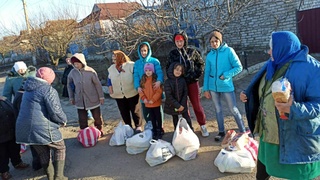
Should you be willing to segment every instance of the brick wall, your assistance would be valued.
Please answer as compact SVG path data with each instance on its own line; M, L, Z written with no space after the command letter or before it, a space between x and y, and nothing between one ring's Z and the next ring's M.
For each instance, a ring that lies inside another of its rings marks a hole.
M296 10L305 10L320 7L320 0L304 0L302 4L299 0L285 0L281 1L271 0L262 0L261 2L251 6L241 13L224 31L224 39L227 44L232 47L236 50L244 65L244 53L246 53L248 61L249 66L267 59L268 57L267 51L269 48L269 42L271 33L274 31L288 30L296 33L297 30L296 25Z

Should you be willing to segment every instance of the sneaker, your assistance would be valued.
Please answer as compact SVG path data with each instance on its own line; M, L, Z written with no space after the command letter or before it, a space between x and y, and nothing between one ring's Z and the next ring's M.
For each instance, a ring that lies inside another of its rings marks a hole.
M215 141L219 142L220 141L224 138L225 134L225 132L219 132L218 135L215 136Z
M208 137L209 135L209 134L205 125L202 125L200 128L202 136L204 137Z
M13 167L16 169L24 169L29 167L29 164L23 163L25 162L21 162Z
M1 176L2 180L7 180L13 177L12 176L7 170L7 172L1 173Z

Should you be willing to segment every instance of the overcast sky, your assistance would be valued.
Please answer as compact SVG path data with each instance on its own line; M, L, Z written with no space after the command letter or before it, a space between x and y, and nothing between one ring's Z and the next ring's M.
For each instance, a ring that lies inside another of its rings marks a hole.
M80 20L87 16L91 11L95 3L123 2L122 0L25 0L27 7L27 12L30 20L34 15L39 15L41 11L46 12L53 8L61 7L66 8L77 9L78 15L78 20ZM8 29L13 31L17 31L22 28L26 29L24 12L22 0L0 0L0 26L4 26ZM4 35L0 33L0 37Z

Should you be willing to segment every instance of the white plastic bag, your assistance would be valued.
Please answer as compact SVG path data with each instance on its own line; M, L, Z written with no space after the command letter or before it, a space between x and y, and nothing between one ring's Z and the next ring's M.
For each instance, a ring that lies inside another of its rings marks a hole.
M123 125L122 121L120 121L117 127L116 127L112 136L110 139L109 144L111 146L117 146L124 145L126 140L130 137L133 136L134 132L132 128L128 125Z
M152 130L148 129L146 129L146 130L131 137L126 140L126 150L128 153L129 154L136 154L141 153L149 148L150 144L150 140L152 139Z
M151 140L150 143L151 145L148 151L147 152L146 157L145 159L150 166L155 166L159 164L161 164L167 161L175 155L175 152L173 147L169 142L159 139L157 140Z
M173 136L172 144L176 152L176 155L183 159L184 160L188 160L195 159L200 146L199 138L197 136L192 130L189 126L187 122L184 118L180 118L177 124L176 129Z
M221 149L221 150L214 161L214 165L218 167L219 171L223 173L225 172L238 173L251 173L255 167L256 165L249 151L245 150L228 151L224 149Z

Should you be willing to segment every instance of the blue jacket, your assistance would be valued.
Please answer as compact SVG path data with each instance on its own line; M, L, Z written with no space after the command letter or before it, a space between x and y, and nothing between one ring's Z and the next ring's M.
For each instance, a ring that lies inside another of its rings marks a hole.
M301 50L293 59L284 76L288 79L291 84L294 100L290 109L289 120L281 120L277 111L276 117L278 122L279 132L280 163L289 164L309 163L317 161L320 161L320 80L319 82L320 74L320 62L308 55L308 49L306 46L302 46ZM258 86L262 77L266 72L268 62L256 75L250 83L247 89L245 90L248 100L245 105L247 120L251 131L253 131L255 126L257 115L259 108Z
M138 50L139 59L136 62L135 60L134 69L134 88L137 90L140 86L140 81L142 77L143 74L145 74L144 70L144 66L146 63L150 63L154 64L154 68L155 72L157 75L157 81L159 81L162 83L163 83L164 77L163 78L163 73L159 60L155 58L151 57L152 53L151 48L148 42L143 42L139 45ZM145 44L147 45L149 50L147 55L144 59L141 55L140 50L141 45L142 45Z
M44 145L63 140L62 135L59 129L61 125L67 122L67 118L61 107L60 100L57 91L50 85L45 81L39 78L33 77L29 77L26 81L24 88L26 89L23 95L19 113L16 124L16 142L21 143L39 145Z
M234 91L233 79L232 78L236 75L240 73L243 69L240 61L237 55L234 50L225 43L217 49L212 49L208 54L206 58L204 74L204 80L203 91L226 92L230 92ZM222 74L225 78L223 81L219 78Z

